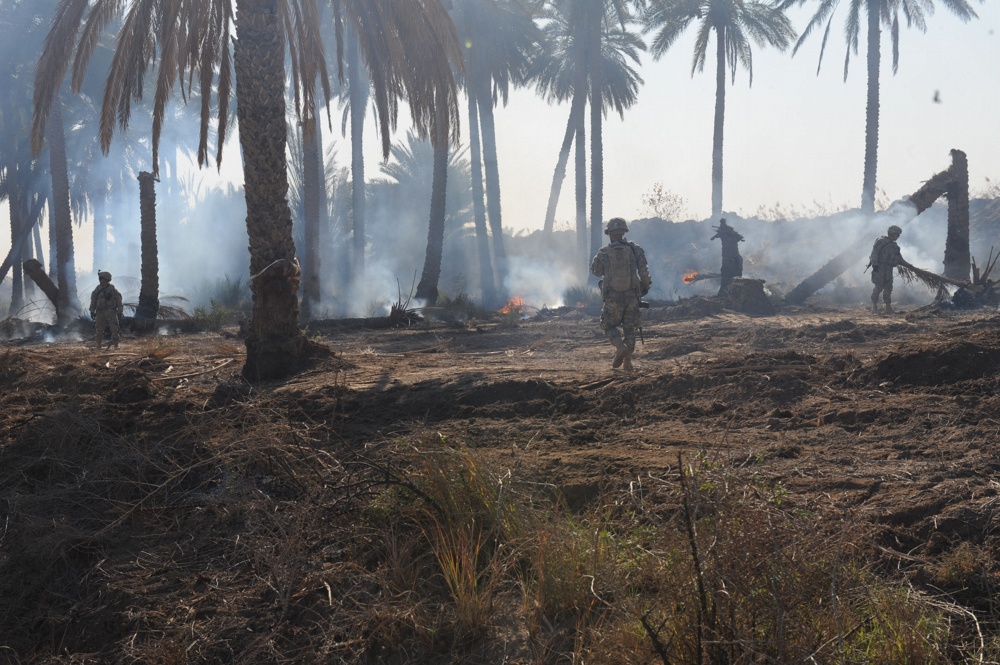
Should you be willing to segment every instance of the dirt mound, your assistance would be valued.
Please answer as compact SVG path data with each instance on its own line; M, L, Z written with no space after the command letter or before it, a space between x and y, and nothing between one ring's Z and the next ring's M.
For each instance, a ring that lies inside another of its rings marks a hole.
M1000 368L1000 334L990 331L977 334L968 339L955 339L920 341L903 345L897 350L878 361L871 371L871 380L877 383L888 382L899 384L922 386L940 386L993 377Z

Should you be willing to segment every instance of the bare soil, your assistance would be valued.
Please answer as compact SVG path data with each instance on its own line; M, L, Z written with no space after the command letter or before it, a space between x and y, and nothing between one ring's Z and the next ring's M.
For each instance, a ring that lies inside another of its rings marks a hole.
M693 299L648 310L633 373L610 369L614 349L601 338L594 310L565 308L540 312L511 326L508 321L421 324L391 331L317 325L310 334L332 351L285 381L252 387L239 378L243 347L230 331L125 340L119 351L95 352L82 343L6 342L0 349L0 630L8 636L0 660L98 662L129 651L138 662L156 660L134 643L153 633L203 662L253 653L251 637L266 634L277 613L293 628L282 639L315 629L316 618L302 607L324 606L353 583L320 575L338 547L320 535L331 523L250 522L246 509L213 501L225 479L210 463L229 455L259 469L260 485L245 487L244 501L280 503L298 497L294 478L343 462L348 452L462 446L495 468L514 468L578 511L606 492L674 473L680 460L700 459L753 474L822 521L849 518L872 529L884 564L922 585L934 584L942 561L970 547L986 560L984 589L997 582L1000 406L1000 313L917 309L892 317L874 317L860 308L787 307L774 316L752 317L720 309L710 300ZM317 560L314 576L283 596L280 567L272 563L270 580L244 581L242 595L224 592L266 556ZM289 463L277 449L245 457L233 440L257 436L287 438L316 453L284 477L273 470ZM983 617L996 616L993 601L975 588L953 588L948 596ZM229 620L242 629L207 649L193 637ZM279 536L291 550L253 536L264 530ZM357 636L344 633L345 654L365 652L347 644ZM186 643L173 629L191 624Z

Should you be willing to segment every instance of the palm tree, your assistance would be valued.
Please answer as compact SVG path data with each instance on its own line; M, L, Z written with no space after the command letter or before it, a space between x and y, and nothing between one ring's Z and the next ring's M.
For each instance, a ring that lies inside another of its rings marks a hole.
M557 201L566 170L571 144L576 143L577 236L581 265L589 265L589 257L599 249L603 224L603 119L609 109L614 109L623 119L625 110L636 102L639 88L643 82L634 65L639 63L639 53L645 49L644 41L627 28L632 18L623 0L587 0L581 3L562 0L552 4L543 16L547 50L534 64L534 73L537 89L551 101L572 100L566 131L551 186L544 230L551 234ZM591 110L591 215L589 252L586 214L585 111L589 101Z
M790 22L782 10L764 2L735 0L650 0L643 17L646 31L657 32L650 47L654 58L659 59L691 23L699 22L691 71L703 71L710 37L714 30L716 38L716 96L713 139L712 178L712 218L717 219L722 215L723 189L723 143L727 65L734 83L738 63L747 69L751 86L753 77L751 40L761 47L770 45L782 50L788 47L795 34Z
M531 56L538 48L542 36L533 19L538 0L464 0L453 5L452 13L460 39L465 45L465 85L469 106L470 141L473 163L473 178L482 172L485 179L472 185L476 197L481 200L485 189L485 208L492 236L493 263L496 269L496 281L494 286L492 271L487 275L483 249L488 246L483 234L479 239L484 304L489 306L507 298L503 291L509 269L503 234L501 196L493 107L499 102L506 104L511 86L522 85L527 81ZM479 165L480 155L483 161L482 171ZM497 286L502 293L496 295Z
M133 100L141 97L146 66L157 57L160 63L153 102L153 156L155 174L165 105L177 79L198 80L202 95L202 121L198 157L200 166L208 161L209 100L218 67L218 147L215 161L220 162L227 129L229 97L235 74L237 111L244 170L253 311L246 340L247 359L242 372L250 381L275 378L296 370L307 353L306 340L298 325L298 291L300 272L292 239L292 220L287 198L285 90L284 60L286 44L290 50L296 101L308 108L316 79L327 84L315 0L181 0L170 2L122 4L113 0L99 0L95 3L60 0L36 73L33 148L40 152L52 103L74 51L72 85L78 91L97 38L111 19L126 12L105 92L101 126L102 145L107 152L116 124L127 125ZM447 102L449 123L457 134L457 102L451 66L460 67L461 54L451 21L438 0L328 0L333 4L339 57L345 22L359 27L360 50L375 84L375 101L383 134L383 155L388 155L389 134L396 121L399 98L407 99L416 129L426 134L431 129L436 103ZM237 30L233 55L229 51L231 25ZM420 66L414 66L410 54L420 54Z
M851 53L857 54L862 12L866 12L867 54L867 96L864 165L861 210L864 214L873 215L876 187L880 96L881 26L889 29L893 56L892 65L894 75L898 69L900 21L898 13L903 12L908 27L914 26L926 33L925 17L933 12L933 0L850 0L844 27L847 49L844 65L844 80L848 75ZM817 69L819 73L838 0L819 0L818 7L793 48L793 56L812 31L822 23L826 22ZM966 0L943 0L949 10L965 22L978 16ZM779 5L781 9L804 4L806 0L782 0Z

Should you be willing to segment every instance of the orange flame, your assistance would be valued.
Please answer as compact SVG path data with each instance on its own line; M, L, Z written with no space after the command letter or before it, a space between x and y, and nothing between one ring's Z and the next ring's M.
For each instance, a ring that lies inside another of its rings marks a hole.
M685 284L691 284L695 282L698 275L697 271L692 270L692 271L683 275L682 280Z
M504 307L499 310L501 314L506 314L521 313L524 307L524 302L522 298L518 296L512 296Z

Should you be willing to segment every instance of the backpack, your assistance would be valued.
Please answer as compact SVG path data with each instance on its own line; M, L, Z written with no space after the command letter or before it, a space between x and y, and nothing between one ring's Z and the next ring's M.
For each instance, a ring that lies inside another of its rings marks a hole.
M631 245L622 243L609 246L607 251L608 261L607 273L605 277L609 290L622 292L632 289L633 285L639 283L636 278L637 264L635 253Z
M879 265L881 257L882 250L889 241L888 237L882 237L875 241L869 260L869 267Z

